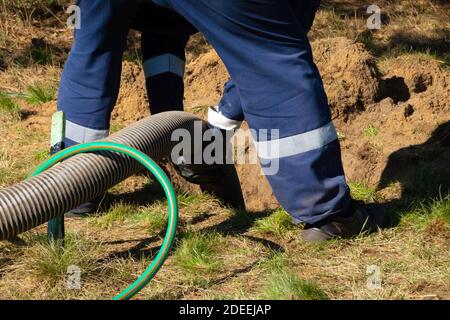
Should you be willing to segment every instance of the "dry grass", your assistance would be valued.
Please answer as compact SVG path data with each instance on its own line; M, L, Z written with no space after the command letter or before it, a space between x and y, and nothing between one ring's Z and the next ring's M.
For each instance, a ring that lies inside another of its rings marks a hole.
M369 237L346 241L338 241L320 245L303 244L294 234L271 235L270 239L260 236L257 229L261 224L257 220L254 224L256 231L248 231L240 235L233 234L207 233L203 231L217 226L215 220L202 225L193 224L187 233L179 232L177 243L163 270L142 294L141 298L163 299L168 298L263 298L304 299L333 298L368 299L391 298L413 299L428 298L448 298L448 285L450 278L448 199L441 199L431 205L420 206L403 213L404 217L398 228L382 231ZM93 222L100 218L90 218L80 221L69 221L66 226L70 229L69 244L61 254L56 248L46 245L42 236L36 236L35 232L21 236L27 245L21 246L1 242L0 293L1 298L107 298L131 282L145 269L159 243L159 238L149 239L155 232L149 234L146 221L141 221L138 229L133 218L122 218L127 213L116 215L117 206L107 213L111 221L118 217L117 227L92 227ZM65 269L70 263L82 266L83 289L80 293L65 289ZM377 265L382 272L382 288L377 290L368 290L366 270L369 265ZM181 214L183 219L188 220L190 216L190 207L186 206ZM128 206L130 216L143 208ZM224 212L217 219L226 220L231 217ZM42 228L37 233L43 234Z
M216 214L205 221L188 223L188 229L179 229L176 244L164 267L156 278L138 297L145 299L193 298L193 299L427 299L447 298L450 278L450 198L442 198L401 211L402 219L398 227L382 231L370 236L346 241L335 241L319 245L305 244L298 238L299 231L287 226L284 219L273 219L273 216L257 218L248 229L238 233L223 231L219 226L233 218L233 213L219 206L213 198L205 202L204 199L191 195L191 201L181 206L181 219L186 223L194 218L201 199L204 209L213 210ZM148 221L142 217L153 212L165 212L165 202L150 202L147 206L116 204L104 216L66 222L70 231L65 251L46 245L43 227L21 236L25 244L0 243L0 298L67 299L67 298L106 299L133 281L147 267L161 242L156 229L149 232ZM82 291L69 290L66 288L66 269L71 263L82 267ZM368 266L374 265L381 269L382 285L380 289L370 289L367 287L368 275L366 274ZM278 232L262 232L261 226L265 226L271 217L270 228Z
M448 50L449 43L450 13L450 4L429 0L410 1L406 0L401 1L387 0L377 1L376 4L380 7L382 16L382 26L380 30L371 31L367 29L367 20L369 16L366 11L368 6L367 1L330 0L323 1L322 9L318 14L310 35L313 39L324 38L332 36L343 36L363 42L377 57L395 56L415 52L427 54L446 65L450 65L450 56Z

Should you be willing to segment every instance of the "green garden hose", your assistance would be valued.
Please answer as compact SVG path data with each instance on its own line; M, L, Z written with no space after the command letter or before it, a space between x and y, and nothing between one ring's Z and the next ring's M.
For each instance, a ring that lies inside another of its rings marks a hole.
M163 188L168 201L168 225L166 233L159 252L150 265L138 279L131 285L115 297L112 300L127 300L131 298L144 288L160 269L165 261L172 246L176 231L178 220L178 206L175 192L165 172L149 157L145 154L135 149L119 143L111 142L91 142L74 146L63 150L53 156L34 169L30 176L36 176L60 162L75 155L82 153L87 153L103 151L110 151L126 155L139 162L156 177L157 181L161 184Z

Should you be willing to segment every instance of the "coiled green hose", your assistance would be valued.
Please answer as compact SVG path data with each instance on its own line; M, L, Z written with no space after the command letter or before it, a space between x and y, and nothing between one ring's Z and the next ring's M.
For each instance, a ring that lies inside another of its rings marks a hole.
M157 255L150 265L140 277L131 285L115 297L112 300L127 300L131 298L144 288L160 269L164 263L172 246L176 231L178 220L178 206L175 192L165 172L149 157L145 154L137 150L122 144L111 142L91 142L74 146L63 150L41 164L31 172L31 176L35 176L41 173L62 161L77 154L83 153L103 151L111 151L126 155L140 162L146 169L150 171L162 186L168 201L168 227L161 247Z

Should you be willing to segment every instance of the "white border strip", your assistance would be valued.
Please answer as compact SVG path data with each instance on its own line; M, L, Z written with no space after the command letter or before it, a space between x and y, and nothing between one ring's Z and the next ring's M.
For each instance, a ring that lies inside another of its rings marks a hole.
M331 122L322 127L302 134L275 140L254 142L260 158L269 160L282 158L296 155L319 149L332 142L338 138L336 130L332 122Z
M85 127L66 120L65 134L65 138L69 139L77 143L83 143L95 141L103 139L109 136L109 130L100 130L92 129Z

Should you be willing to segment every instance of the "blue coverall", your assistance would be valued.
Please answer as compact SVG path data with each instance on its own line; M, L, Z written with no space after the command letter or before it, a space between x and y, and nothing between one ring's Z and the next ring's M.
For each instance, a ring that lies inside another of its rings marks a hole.
M142 51L147 90L152 114L173 110L183 110L185 47L190 35L196 31L186 20L171 11L141 0L79 0L76 4L80 7L81 17L81 28L74 31L74 43L64 68L59 87L58 102L58 109L64 112L67 118L65 147L108 137L110 124L110 116L118 97L121 75L123 54L127 44L127 38L130 28L142 30Z
M351 200L342 165L339 141L333 125L327 99L319 72L313 61L312 52L307 34L314 17L319 1L315 0L152 0L157 4L177 12L203 33L222 58L233 80L228 83L218 111L211 110L209 120L212 125L224 129L234 129L244 118L256 133L254 138L263 169L269 168L275 160L280 168L276 174L266 175L279 202L296 221L312 224L322 221L334 215L348 215ZM93 110L98 113L113 101L111 95L96 93L108 101L100 100L85 109L92 115ZM116 73L101 63L93 68L98 72ZM114 91L117 83L113 89L101 87L102 93ZM97 126L92 122L86 121L86 127ZM277 130L277 135L271 136L272 129ZM108 121L109 114L105 114L104 124ZM269 134L259 136L258 132L264 132ZM111 25L109 30L117 27ZM73 118L75 122L82 120ZM104 57L107 62L109 57Z

